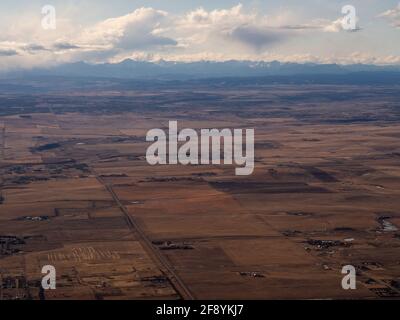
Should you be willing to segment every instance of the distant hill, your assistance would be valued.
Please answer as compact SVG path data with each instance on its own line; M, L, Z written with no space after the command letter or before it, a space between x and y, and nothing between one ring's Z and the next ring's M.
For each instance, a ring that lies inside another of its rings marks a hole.
M237 61L233 60L224 62L203 61L186 63L182 62L173 62L163 61L155 62L137 61L128 59L118 63L91 64L83 62L64 64L50 68L38 68L30 70L22 70L0 75L1 78L20 77L37 77L48 76L67 77L140 79L180 80L213 78L236 77L260 77L279 76L302 75L343 75L353 73L379 73L388 72L395 73L400 72L400 66L382 66L359 64L348 65L307 63L303 64L295 63L283 63L276 61L269 62Z

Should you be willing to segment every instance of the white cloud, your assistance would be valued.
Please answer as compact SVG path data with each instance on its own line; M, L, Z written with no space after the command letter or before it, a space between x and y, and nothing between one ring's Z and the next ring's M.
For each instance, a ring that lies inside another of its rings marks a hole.
M267 16L260 15L254 12L245 12L242 5L240 4L229 9L207 11L202 8L197 9L188 13L180 19L174 27L181 46L185 48L189 48L193 50L201 50L205 49L218 52L232 52L232 50L237 50L243 52L259 52L279 43L289 36L289 32L285 30L279 30L273 24L275 21Z
M338 18L338 19L325 25L323 28L324 31L327 32L339 32L344 30L343 27L343 18Z
M325 19L314 19L309 22L305 24L289 25L284 25L280 27L293 30L308 30L312 31L312 30L325 32L334 33L345 31L350 31L343 28L346 22L344 17L341 17L333 21ZM356 16L356 28L353 30L349 30L352 31L360 31L358 24L359 19Z
M378 17L384 18L388 20L392 25L393 26L397 28L400 28L400 4L399 2L398 6L392 9L386 11L380 14Z
M129 14L120 17L108 19L92 27L85 29L77 41L79 43L96 45L111 46L115 48L126 49L149 48L168 45L174 45L177 43L172 39L158 35L158 29L162 23L166 21L169 13L162 11L149 8L140 8Z
M71 60L84 60L94 62L102 62L107 61L118 55L135 50L161 51L168 47L174 47L178 43L171 37L164 36L160 34L160 27L171 23L167 12L150 8L139 8L131 13L119 17L107 19L98 23L93 26L85 28L78 33L75 37L67 37L59 39L54 49L62 50L69 56Z
M107 19L88 26L74 25L73 18L61 17L57 22L57 30L53 32L40 29L40 17L25 17L15 21L10 28L0 35L0 68L15 66L39 66L83 60L96 63L101 62L118 62L126 58L149 60L172 60L183 61L206 60L275 60L299 62L374 61L397 61L395 56L378 59L371 57L350 54L346 57L319 57L315 48L308 47L314 42L302 40L324 33L323 37L329 44L329 37L337 37L333 34L343 31L343 17L335 20L319 19L307 20L300 14L286 8L277 12L272 12L268 15L252 10L246 10L243 5L239 4L230 8L224 9L208 10L198 8L185 13L175 15L164 11L151 8L140 8L126 15ZM399 19L400 6L381 14L384 18Z
M241 4L228 9L206 11L202 7L181 15L171 15L166 12L149 8L140 8L127 15L106 20L83 30L72 40L67 38L58 40L62 43L69 43L72 50L68 53L71 58L77 60L82 59L94 62L109 61L115 61L119 58L133 56L135 52L146 52L146 55L194 55L200 52L206 52L228 56L235 52L243 54L251 53L255 56L287 39L294 32L276 27L278 21L276 17L272 18L252 12L246 12Z

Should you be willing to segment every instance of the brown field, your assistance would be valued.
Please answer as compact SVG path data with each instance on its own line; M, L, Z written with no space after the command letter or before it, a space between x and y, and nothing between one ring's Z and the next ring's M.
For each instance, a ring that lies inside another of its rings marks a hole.
M142 93L134 90L116 94L96 91L87 93L32 95L33 107L26 112L7 108L6 94L2 95L0 123L1 143L0 253L1 299L40 299L41 266L51 264L57 268L57 290L44 292L46 299L369 299L400 298L400 112L399 87L286 86L240 87L236 90L186 88ZM255 128L255 170L252 176L235 176L233 165L184 166L180 165L151 166L146 163L146 132L153 128L167 128L169 120L178 120L179 128ZM341 268L349 264L357 267L357 290L343 290ZM196 100L189 99L196 92Z

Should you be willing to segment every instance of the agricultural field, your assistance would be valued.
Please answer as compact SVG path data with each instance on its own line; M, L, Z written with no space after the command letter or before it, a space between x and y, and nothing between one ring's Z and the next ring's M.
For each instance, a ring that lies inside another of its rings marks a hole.
M237 84L234 88L204 83L193 86L172 84L154 89L138 87L73 88L69 91L19 94L11 92L0 93L0 251L1 299L358 299L400 298L400 91L398 86L284 85L261 85ZM177 120L180 128L255 128L255 170L251 176L236 176L234 165L149 165L146 160L146 133L152 128L167 128L169 120ZM49 264L57 268L57 290L44 291L40 289L41 267ZM357 270L357 290L343 290L341 268L345 265L354 265Z

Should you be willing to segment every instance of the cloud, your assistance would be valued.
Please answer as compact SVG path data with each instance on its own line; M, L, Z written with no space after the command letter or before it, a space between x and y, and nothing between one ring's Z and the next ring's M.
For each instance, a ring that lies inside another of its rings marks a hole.
M321 25L311 24L297 24L295 25L284 25L280 26L281 29L294 30L317 30L323 28Z
M19 54L18 53L16 50L8 49L0 49L0 56L5 57L11 56L15 56Z
M398 6L392 9L386 11L380 14L378 17L383 18L384 18L390 22L392 26L397 27L395 28L400 28L400 4L399 2Z
M338 18L338 19L329 23L328 23L324 26L323 27L323 31L328 32L339 32L343 31L352 32L357 32L361 30L362 30L358 25L358 18L356 18L357 20L355 29L346 29L344 28L345 22L345 18Z
M43 51L47 51L50 50L45 47L45 46L38 44L32 43L30 44L22 45L21 48L22 50L32 54L35 54L37 52Z
M339 32L344 30L343 25L343 18L339 18L336 20L331 22L323 27L323 30L326 32Z
M227 54L234 52L252 52L256 54L274 46L289 37L291 31L280 30L270 25L274 20L253 12L246 12L241 4L231 8L206 11L202 7L179 15L171 15L167 12L150 8L140 8L127 15L105 20L83 30L73 39L59 39L60 43L72 43L77 47L71 48L53 47L57 49L77 49L70 53L71 57L76 60L80 59L93 62L114 61L118 58L132 56L133 52L146 52L150 54L164 53L165 55L184 52L188 54L193 54L204 51Z
M286 30L280 30L273 25L276 21L267 16L254 12L246 12L241 4L228 9L222 9L207 11L203 8L199 8L189 12L179 19L173 27L178 41L179 47L184 48L188 51L199 51L203 50L226 53L237 51L242 52L259 52L269 49L290 37L291 32Z
M77 49L81 48L77 45L66 42L58 42L53 45L53 48L57 50L67 50Z
M269 47L274 44L284 40L286 36L281 32L272 29L268 30L254 26L243 25L235 28L231 31L229 35L232 40L236 40L258 51L262 50Z
M168 16L167 12L162 11L151 8L140 8L129 14L120 17L108 19L92 27L85 29L78 40L78 43L97 45L109 46L109 48L130 49L139 49L177 45L174 39L158 35L159 29L162 23L166 21Z
M0 44L0 57L8 57L17 56L19 55L21 51L20 50L21 44L17 42L9 41L1 41Z
M397 61L396 55L376 60L371 56L352 55L344 37L336 37L335 33L343 32L343 16L335 20L321 19L308 19L306 13L292 10L287 7L265 14L239 4L225 9L206 10L200 7L182 13L176 14L148 7L139 8L127 14L107 19L83 26L75 23L74 17L61 17L57 21L57 30L53 32L41 30L39 15L34 18L22 17L0 35L0 68L16 66L20 67L31 66L40 66L67 62L84 61L93 63L118 62L128 58L147 60L174 60L178 61L211 60L275 60L302 62L319 61L330 62L351 60L329 56L323 47L331 44L330 40L343 41L343 46L335 44L334 52L347 52L353 61ZM400 6L380 15L398 21ZM318 57L318 53L322 53L322 57Z
M313 31L311 30L326 32L335 33L343 31L350 31L354 32L362 30L358 25L358 18L357 18L356 28L352 30L347 30L343 27L345 23L345 18L341 17L333 21L325 19L315 19L310 22L305 24L287 25L283 25L279 27L283 29L303 31Z
M49 49L48 49L42 45L34 43L29 43L10 41L3 41L1 42L0 43L0 56L14 56L19 55L21 56L29 54L35 54L38 52L45 51L49 51Z
M172 25L167 12L150 8L140 8L128 14L118 17L107 19L96 24L82 29L76 36L59 39L57 44L54 47L55 50L62 50L65 55L69 56L72 61L83 60L96 63L108 61L118 55L128 54L130 52L139 50L156 51L161 51L167 48L176 46L177 42L173 37L167 36L161 34L162 28Z

